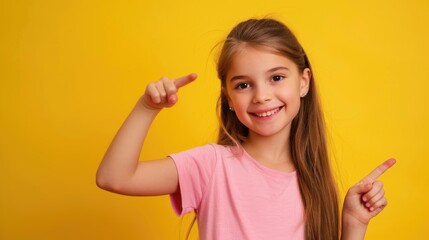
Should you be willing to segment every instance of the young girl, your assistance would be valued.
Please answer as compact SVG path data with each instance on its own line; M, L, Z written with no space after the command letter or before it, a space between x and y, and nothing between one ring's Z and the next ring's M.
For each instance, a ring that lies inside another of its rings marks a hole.
M288 28L280 22L270 19L251 19L237 25L226 38L218 62L218 76L221 81L221 91L218 105L220 117L220 131L217 144L210 144L175 154L161 160L138 162L140 151L151 123L162 108L171 107L178 101L177 90L197 79L196 73L173 80L164 77L154 83L150 83L112 142L97 172L97 183L101 188L121 194L149 196L153 195L170 194L173 207L178 215L195 211L199 225L200 239L270 239L340 239L363 239L370 219L380 213L387 204L381 182L375 180L396 162L392 159L387 160L356 185L350 188L346 196L342 212L342 230L340 234L338 193L328 159L323 118L310 63L302 47Z

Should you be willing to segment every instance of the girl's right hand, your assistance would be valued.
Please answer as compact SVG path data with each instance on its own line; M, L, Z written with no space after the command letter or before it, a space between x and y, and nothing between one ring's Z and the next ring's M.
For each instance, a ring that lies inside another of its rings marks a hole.
M157 81L158 82L149 83L146 88L145 92L141 99L143 105L147 108L153 110L160 110L166 107L172 107L176 103L178 99L177 94L179 88L185 86L195 80L198 76L194 73L178 78L174 80L164 77Z

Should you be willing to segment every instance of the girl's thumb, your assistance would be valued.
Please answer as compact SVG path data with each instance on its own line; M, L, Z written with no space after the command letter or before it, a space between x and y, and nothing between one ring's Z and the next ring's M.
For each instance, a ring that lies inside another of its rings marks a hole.
M360 194L365 193L371 190L373 186L373 182L366 179L365 179L358 183L355 189L355 193Z

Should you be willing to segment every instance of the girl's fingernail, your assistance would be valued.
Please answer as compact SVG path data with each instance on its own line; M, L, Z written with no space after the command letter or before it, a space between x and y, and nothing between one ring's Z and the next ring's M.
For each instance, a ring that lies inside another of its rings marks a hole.
M174 95L169 98L169 99L171 103L175 103L177 100L176 96Z

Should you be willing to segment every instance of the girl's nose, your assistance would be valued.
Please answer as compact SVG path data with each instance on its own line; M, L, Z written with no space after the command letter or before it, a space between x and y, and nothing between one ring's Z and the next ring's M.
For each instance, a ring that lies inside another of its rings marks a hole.
M255 87L255 92L253 98L253 103L263 103L271 100L272 98L272 96L271 91L270 91L268 86L260 86L256 88Z

